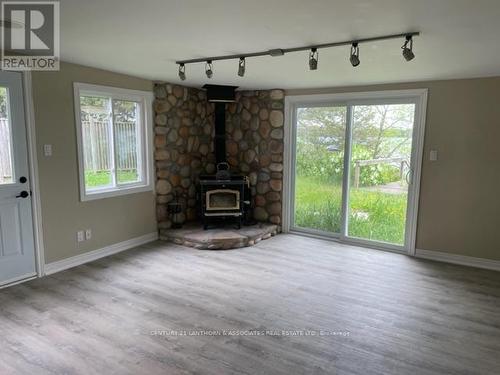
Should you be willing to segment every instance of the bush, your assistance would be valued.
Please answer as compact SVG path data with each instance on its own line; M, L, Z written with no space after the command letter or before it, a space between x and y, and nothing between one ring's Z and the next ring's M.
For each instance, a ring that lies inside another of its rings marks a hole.
M308 143L298 139L297 141L296 170L298 175L316 178L325 181L340 183L342 179L343 172L344 154L343 150L335 151L329 151L326 145ZM399 180L399 168L393 165L383 164L364 166L360 168L360 186L368 186L381 185ZM354 145L352 152L352 161L371 159L371 155L364 146ZM351 171L354 171L354 161L351 164Z
M299 139L297 142L296 169L298 175L303 176L314 177L333 182L338 182L342 181L343 167L343 151L329 151L325 145L317 145L304 142Z

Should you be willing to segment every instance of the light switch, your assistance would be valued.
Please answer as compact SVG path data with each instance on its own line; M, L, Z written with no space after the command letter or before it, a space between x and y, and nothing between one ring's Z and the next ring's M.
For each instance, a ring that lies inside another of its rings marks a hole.
M430 154L429 160L432 161L437 161L438 159L438 151L436 150L432 150L431 149Z
M44 147L44 154L47 158L48 157L52 156L52 145L50 144L45 144Z
M77 231L77 242L83 242L85 239L85 235L84 231Z

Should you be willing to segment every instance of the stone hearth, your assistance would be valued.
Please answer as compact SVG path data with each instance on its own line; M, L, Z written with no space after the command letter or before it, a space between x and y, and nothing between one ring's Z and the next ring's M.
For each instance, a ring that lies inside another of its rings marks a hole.
M256 225L243 227L238 230L230 228L221 228L217 229L203 230L202 226L194 225L189 225L182 229L174 229L162 230L161 239L181 245L187 246L203 250L225 250L252 246L261 241L269 238L277 233L277 225L263 223Z

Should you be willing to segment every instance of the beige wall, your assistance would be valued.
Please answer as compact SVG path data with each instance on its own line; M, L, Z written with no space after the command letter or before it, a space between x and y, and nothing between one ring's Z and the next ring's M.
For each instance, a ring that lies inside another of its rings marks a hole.
M152 82L150 81L72 64L62 63L60 72L33 72L33 90L39 171L45 256L46 263L52 262L151 233L156 231L155 202L153 192L140 193L80 203L79 196L77 152L73 92L73 82L80 82L112 86L148 91L152 91ZM76 231L91 228L93 232L93 239L80 243L76 243ZM43 144L53 144L53 157L44 157L43 151Z
M429 93L416 248L500 260L500 172L500 77L479 79L458 80L303 90L288 90L286 95L419 88L429 88ZM43 222L46 263L52 262L156 231L154 194L150 192L86 202L79 202L76 142L72 82L82 82L151 91L153 85L150 81L72 64L62 63L60 72L33 72L33 89ZM76 230L93 229L93 239L79 244L75 241ZM439 150L439 162L429 162L428 156L431 149ZM53 144L53 157L44 157L43 144Z
M398 89L425 88L429 90L419 213L417 235L417 248L451 253L468 256L500 260L500 77L493 78L440 81L313 90L288 90L286 95ZM432 148L439 151L439 162L429 162L429 152Z

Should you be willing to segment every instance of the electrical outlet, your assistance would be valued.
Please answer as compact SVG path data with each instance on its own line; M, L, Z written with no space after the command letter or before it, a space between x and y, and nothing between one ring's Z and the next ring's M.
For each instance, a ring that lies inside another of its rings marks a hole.
M85 232L85 240L90 240L92 237L92 231L91 229L87 229Z
M78 231L77 234L77 242L83 242L85 240L85 236L84 231Z

